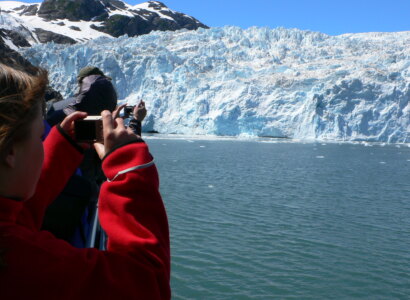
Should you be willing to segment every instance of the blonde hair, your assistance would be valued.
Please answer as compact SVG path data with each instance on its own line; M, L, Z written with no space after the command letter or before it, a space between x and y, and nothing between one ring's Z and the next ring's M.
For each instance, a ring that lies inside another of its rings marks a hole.
M25 138L28 133L31 123L35 117L39 107L44 110L44 96L46 87L48 83L47 73L44 69L38 68L35 75L31 75L27 73L17 70L0 63L0 157L2 157L12 143Z

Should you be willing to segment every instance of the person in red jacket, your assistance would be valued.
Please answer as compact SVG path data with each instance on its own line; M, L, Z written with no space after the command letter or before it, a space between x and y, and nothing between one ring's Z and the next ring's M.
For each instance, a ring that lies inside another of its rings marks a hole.
M94 249L78 249L46 232L39 229L47 206L61 191L83 158L82 149L73 139L73 122L77 119L84 118L86 113L76 112L65 118L61 124L53 128L43 144L42 140L43 130L44 89L47 83L47 73L40 69L35 77L0 64L0 299L170 299L170 253L168 221L159 190L158 174L148 147L130 128L126 128L120 118L114 119L109 111L102 112L104 139L104 144L97 145L96 150L103 159L102 168L108 180L101 187L99 211L100 222L108 237L107 252Z

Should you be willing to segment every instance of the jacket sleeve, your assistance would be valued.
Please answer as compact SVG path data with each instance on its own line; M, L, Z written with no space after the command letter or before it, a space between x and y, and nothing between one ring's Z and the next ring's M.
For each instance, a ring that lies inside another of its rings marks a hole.
M101 186L99 209L99 215L101 224L108 236L108 251L113 251L133 258L146 266L156 274L158 283L165 292L169 290L170 268L170 248L168 222L164 206L159 191L159 180L157 170L153 162L153 158L149 152L146 143L141 142L130 144L117 149L103 160L103 170L108 180Z
M142 130L142 125L141 121L139 121L134 118L132 118L129 123L128 126L128 127L132 129L135 134L141 136Z
M44 231L29 233L24 231L25 238L16 233L10 234L8 262L14 267L8 269L8 273L0 273L0 279L3 285L0 294L0 299L27 299L35 297L41 299L126 299L167 300L171 299L170 279L170 253L169 234L167 217L159 191L159 181L156 167L145 143L140 142L126 145L113 151L103 160L103 169L109 181L102 185L100 193L99 215L101 224L108 235L108 251L100 251L96 249L78 249Z
M30 199L26 201L23 209L19 216L18 223L38 230L40 229L46 209L51 202L60 194L69 179L74 173L83 158L82 149L67 136L59 126L53 127L43 144L44 146L44 161L39 181L34 196Z

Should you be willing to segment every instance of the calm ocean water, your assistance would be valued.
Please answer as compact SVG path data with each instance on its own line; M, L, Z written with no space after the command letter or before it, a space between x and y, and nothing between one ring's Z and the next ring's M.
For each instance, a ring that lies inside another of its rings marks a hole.
M367 146L355 144L325 144L271 143L228 140L185 140L148 138L148 143L156 159L161 179L161 189L169 217L171 233L173 299L410 299L410 148L406 146Z

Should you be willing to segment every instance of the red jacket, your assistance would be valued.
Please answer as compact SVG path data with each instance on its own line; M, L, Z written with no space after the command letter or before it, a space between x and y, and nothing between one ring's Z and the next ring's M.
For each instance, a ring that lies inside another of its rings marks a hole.
M44 144L45 152L45 159L41 176L34 197L28 201L20 202L0 197L0 250L5 250L6 267L0 267L0 299L141 299L145 300L158 299L170 299L170 253L168 223L166 214L159 191L159 181L156 167L152 165L121 174L120 171L151 162L152 158L145 143L132 143L115 150L103 160L103 169L108 179L115 179L102 185L100 196L99 215L101 224L108 236L108 251L92 249L78 249L46 232L39 230L46 207L60 192L81 161L83 155L54 127Z

